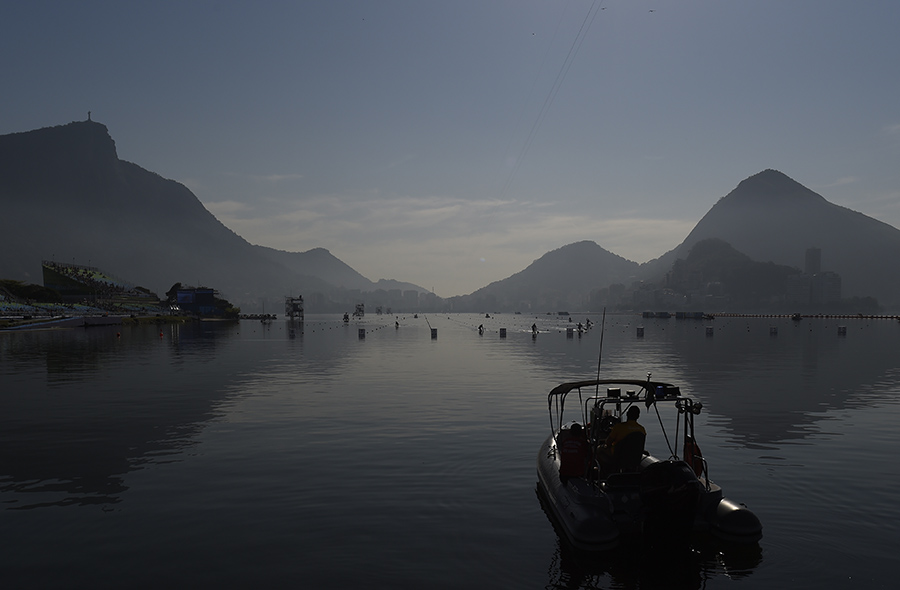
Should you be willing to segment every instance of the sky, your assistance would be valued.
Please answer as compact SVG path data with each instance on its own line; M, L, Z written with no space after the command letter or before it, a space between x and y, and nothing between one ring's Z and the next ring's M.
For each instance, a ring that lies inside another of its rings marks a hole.
M677 246L713 205L746 178L768 168L777 169L835 203L900 228L900 4L894 0L533 0L218 2L191 1L20 2L0 1L0 135L92 118L108 126L120 158L185 184L220 221L251 243L289 251L324 248L368 278L409 281L445 297L465 294L520 271L547 252L584 239L637 263L650 260Z

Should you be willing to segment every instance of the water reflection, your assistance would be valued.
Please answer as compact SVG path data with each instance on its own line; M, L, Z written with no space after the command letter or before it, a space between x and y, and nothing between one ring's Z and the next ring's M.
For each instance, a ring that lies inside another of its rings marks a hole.
M598 359L602 356L602 371L608 375L645 376L649 370L655 378L679 384L683 390L701 400L712 417L724 418L720 423L735 444L764 449L786 440L803 440L815 432L823 413L851 407L870 406L895 395L897 379L890 378L897 365L894 352L900 342L900 325L893 321L808 319L798 323L786 318L725 318L712 321L643 319L633 316L608 316L601 355L599 325L580 337L568 338L557 320L536 317L542 331L532 346L520 346L513 352L564 381L596 376ZM838 325L846 325L846 336L839 335ZM643 338L636 335L638 326L645 328Z
M756 545L749 547L725 547L701 540L687 548L654 549L638 546L632 546L600 554L579 550L571 546L564 540L558 540L548 568L548 583L546 588L559 589L628 588L679 590L694 590L705 587L710 580L724 574L734 581L750 576L761 561L761 549Z
M123 475L151 458L174 453L188 445L222 393L222 382L208 381L208 387L193 387L189 379L185 385L165 381L166 359L171 358L172 340L149 339L144 330L102 328L47 335L31 334L26 338L34 345L17 369L29 378L4 391L2 398L5 410L0 421L0 472L4 477L0 491L17 493L7 503L7 508L18 509L58 506L116 503L126 488ZM182 332L177 342L190 341ZM38 370L43 365L44 379Z
M243 384L266 372L267 363L283 364L277 358L286 356L297 371L312 365L320 375L341 362L341 346L318 347L312 355L305 355L301 335L291 340L292 349L275 351L254 341L258 328L244 324L201 322L181 325L98 328L45 332L20 332L0 335L0 488L7 509L30 509L42 507L117 503L127 488L126 473L153 464L174 460L197 440L197 436L228 400L244 394Z
M634 317L608 317L603 354L604 372L642 376L648 369L705 401L703 449L730 498L747 503L763 519L765 562L758 548L747 555L698 541L676 561L647 550L586 556L559 541L533 497L534 454L547 432L546 391L563 380L596 376L600 330L567 336L567 317L485 316L400 318L372 316L345 326L339 318L309 318L291 339L287 323L161 327L117 331L0 335L0 495L9 550L0 568L34 585L33 572L56 571L48 585L93 587L115 553L124 585L146 585L146 574L222 585L265 576L284 585L310 580L337 586L348 574L357 585L417 587L442 580L446 586L485 585L486 581L515 577L516 587L672 587L717 587L746 576L754 586L831 578L830 566L856 576L864 567L879 568L871 579L890 579L890 555L896 520L896 410L834 414L881 403L895 389L900 372L889 360L897 325L851 323L845 338L824 323L782 326L770 337L767 322L715 321L709 338L702 322L646 322ZM95 504L85 509L15 509ZM83 565L80 579L72 580L71 563ZM849 431L838 436L823 431L824 425ZM536 339L529 333L532 322L541 328ZM756 451L776 441L776 451ZM635 336L641 322L646 336Z
M726 543L707 535L695 534L689 544L651 545L634 540L625 542L614 550L602 552L586 551L573 547L560 529L540 490L536 486L535 491L545 515L557 534L556 546L548 568L548 588L559 589L625 588L694 590L705 586L708 580L723 574L734 580L749 577L762 561L762 550L758 543L739 545Z

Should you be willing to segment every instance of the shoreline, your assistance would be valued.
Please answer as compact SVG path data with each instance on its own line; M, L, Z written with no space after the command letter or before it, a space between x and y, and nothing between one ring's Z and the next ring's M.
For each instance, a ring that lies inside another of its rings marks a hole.
M18 318L0 319L0 332L6 331L51 330L82 328L117 325L180 324L199 320L190 316L164 316L160 315L148 316L138 316L128 315L126 316L81 316L41 318L32 318L28 319Z

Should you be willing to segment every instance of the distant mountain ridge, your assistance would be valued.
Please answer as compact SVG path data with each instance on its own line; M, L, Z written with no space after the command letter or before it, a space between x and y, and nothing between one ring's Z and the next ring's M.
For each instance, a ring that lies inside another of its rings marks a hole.
M320 293L328 301L347 301L359 291L426 290L409 283L391 280L373 282L320 247L304 252L288 252L250 244L215 218L185 186L118 158L114 142L103 124L83 121L0 137L0 277L41 283L40 259L93 265L162 294L175 282L216 287L236 305L252 307L265 299L276 300L285 295ZM606 250L591 240L573 243L544 254L525 269L464 296L450 298L447 306L457 311L548 310L584 309L594 292L614 284L630 285L663 281L679 259L685 259L696 244L709 239L724 240L733 250L759 262L802 269L806 248L816 247L822 250L822 269L841 274L845 296L875 296L885 305L900 307L900 230L862 214L834 204L780 172L768 169L744 180L710 209L678 247L641 266Z
M219 289L235 304L254 305L264 298L277 300L287 294L318 292L335 298L341 289L376 290L376 285L320 247L304 253L289 253L252 245L218 221L186 187L118 158L114 142L103 124L85 121L0 137L0 199L5 213L0 217L0 276L41 283L40 260L45 259L93 265L163 294L173 283L202 284Z
M741 301L754 294L774 298L772 279L803 270L806 250L814 247L822 250L822 269L836 272L842 276L844 297L876 297L882 305L898 307L900 302L900 230L862 214L834 204L780 172L769 169L747 178L712 207L680 245L656 259L640 265L608 252L594 242L578 242L546 254L524 270L506 279L495 282L466 296L451 298L454 309L473 311L513 309L587 309L593 292L617 283L629 286L642 282L666 287L667 274L672 279L678 262L687 260L695 245L709 241L688 265L696 270L700 253L719 259L717 273L737 290L732 300ZM725 274L724 261L730 261L748 275ZM701 268L711 270L712 261Z
M639 264L607 251L592 241L580 241L546 253L523 270L505 279L494 282L468 295L449 299L455 309L492 311L514 309L518 310L541 309L561 311L571 309L586 309L588 295L592 289L618 282L630 282L638 278Z
M696 243L711 238L727 241L733 248L757 261L787 265L802 269L806 250L813 246L822 250L822 269L841 274L845 296L875 296L882 304L897 305L900 300L900 230L880 221L835 204L778 171L769 169L747 178L712 207L679 246L659 258L644 264L647 275L658 277L665 273L678 258L684 258Z
M301 274L311 275L337 287L350 290L386 290L398 289L402 291L408 290L425 291L423 288L412 283L388 279L380 279L374 283L345 263L323 248L316 248L303 252L290 252L278 250L262 246L255 246L267 257L291 270Z

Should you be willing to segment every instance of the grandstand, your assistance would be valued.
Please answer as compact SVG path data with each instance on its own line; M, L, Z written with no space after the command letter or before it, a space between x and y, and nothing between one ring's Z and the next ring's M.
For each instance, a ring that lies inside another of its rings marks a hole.
M7 327L10 321L81 317L85 318L101 316L148 315L159 315L162 309L158 297L147 289L133 286L122 280L89 266L43 261L42 265L44 282L43 288L13 280L0 280L0 327Z
M137 312L156 311L159 305L159 297L145 288L135 286L95 267L51 261L42 261L43 282L45 287L57 291L64 302L69 304L84 303L110 311L133 313Z
M68 303L32 300L26 295L18 294L12 290L13 287L8 288L1 283L19 283L16 281L0 281L0 318L45 318L61 316L77 316L102 315L105 310L79 303Z

